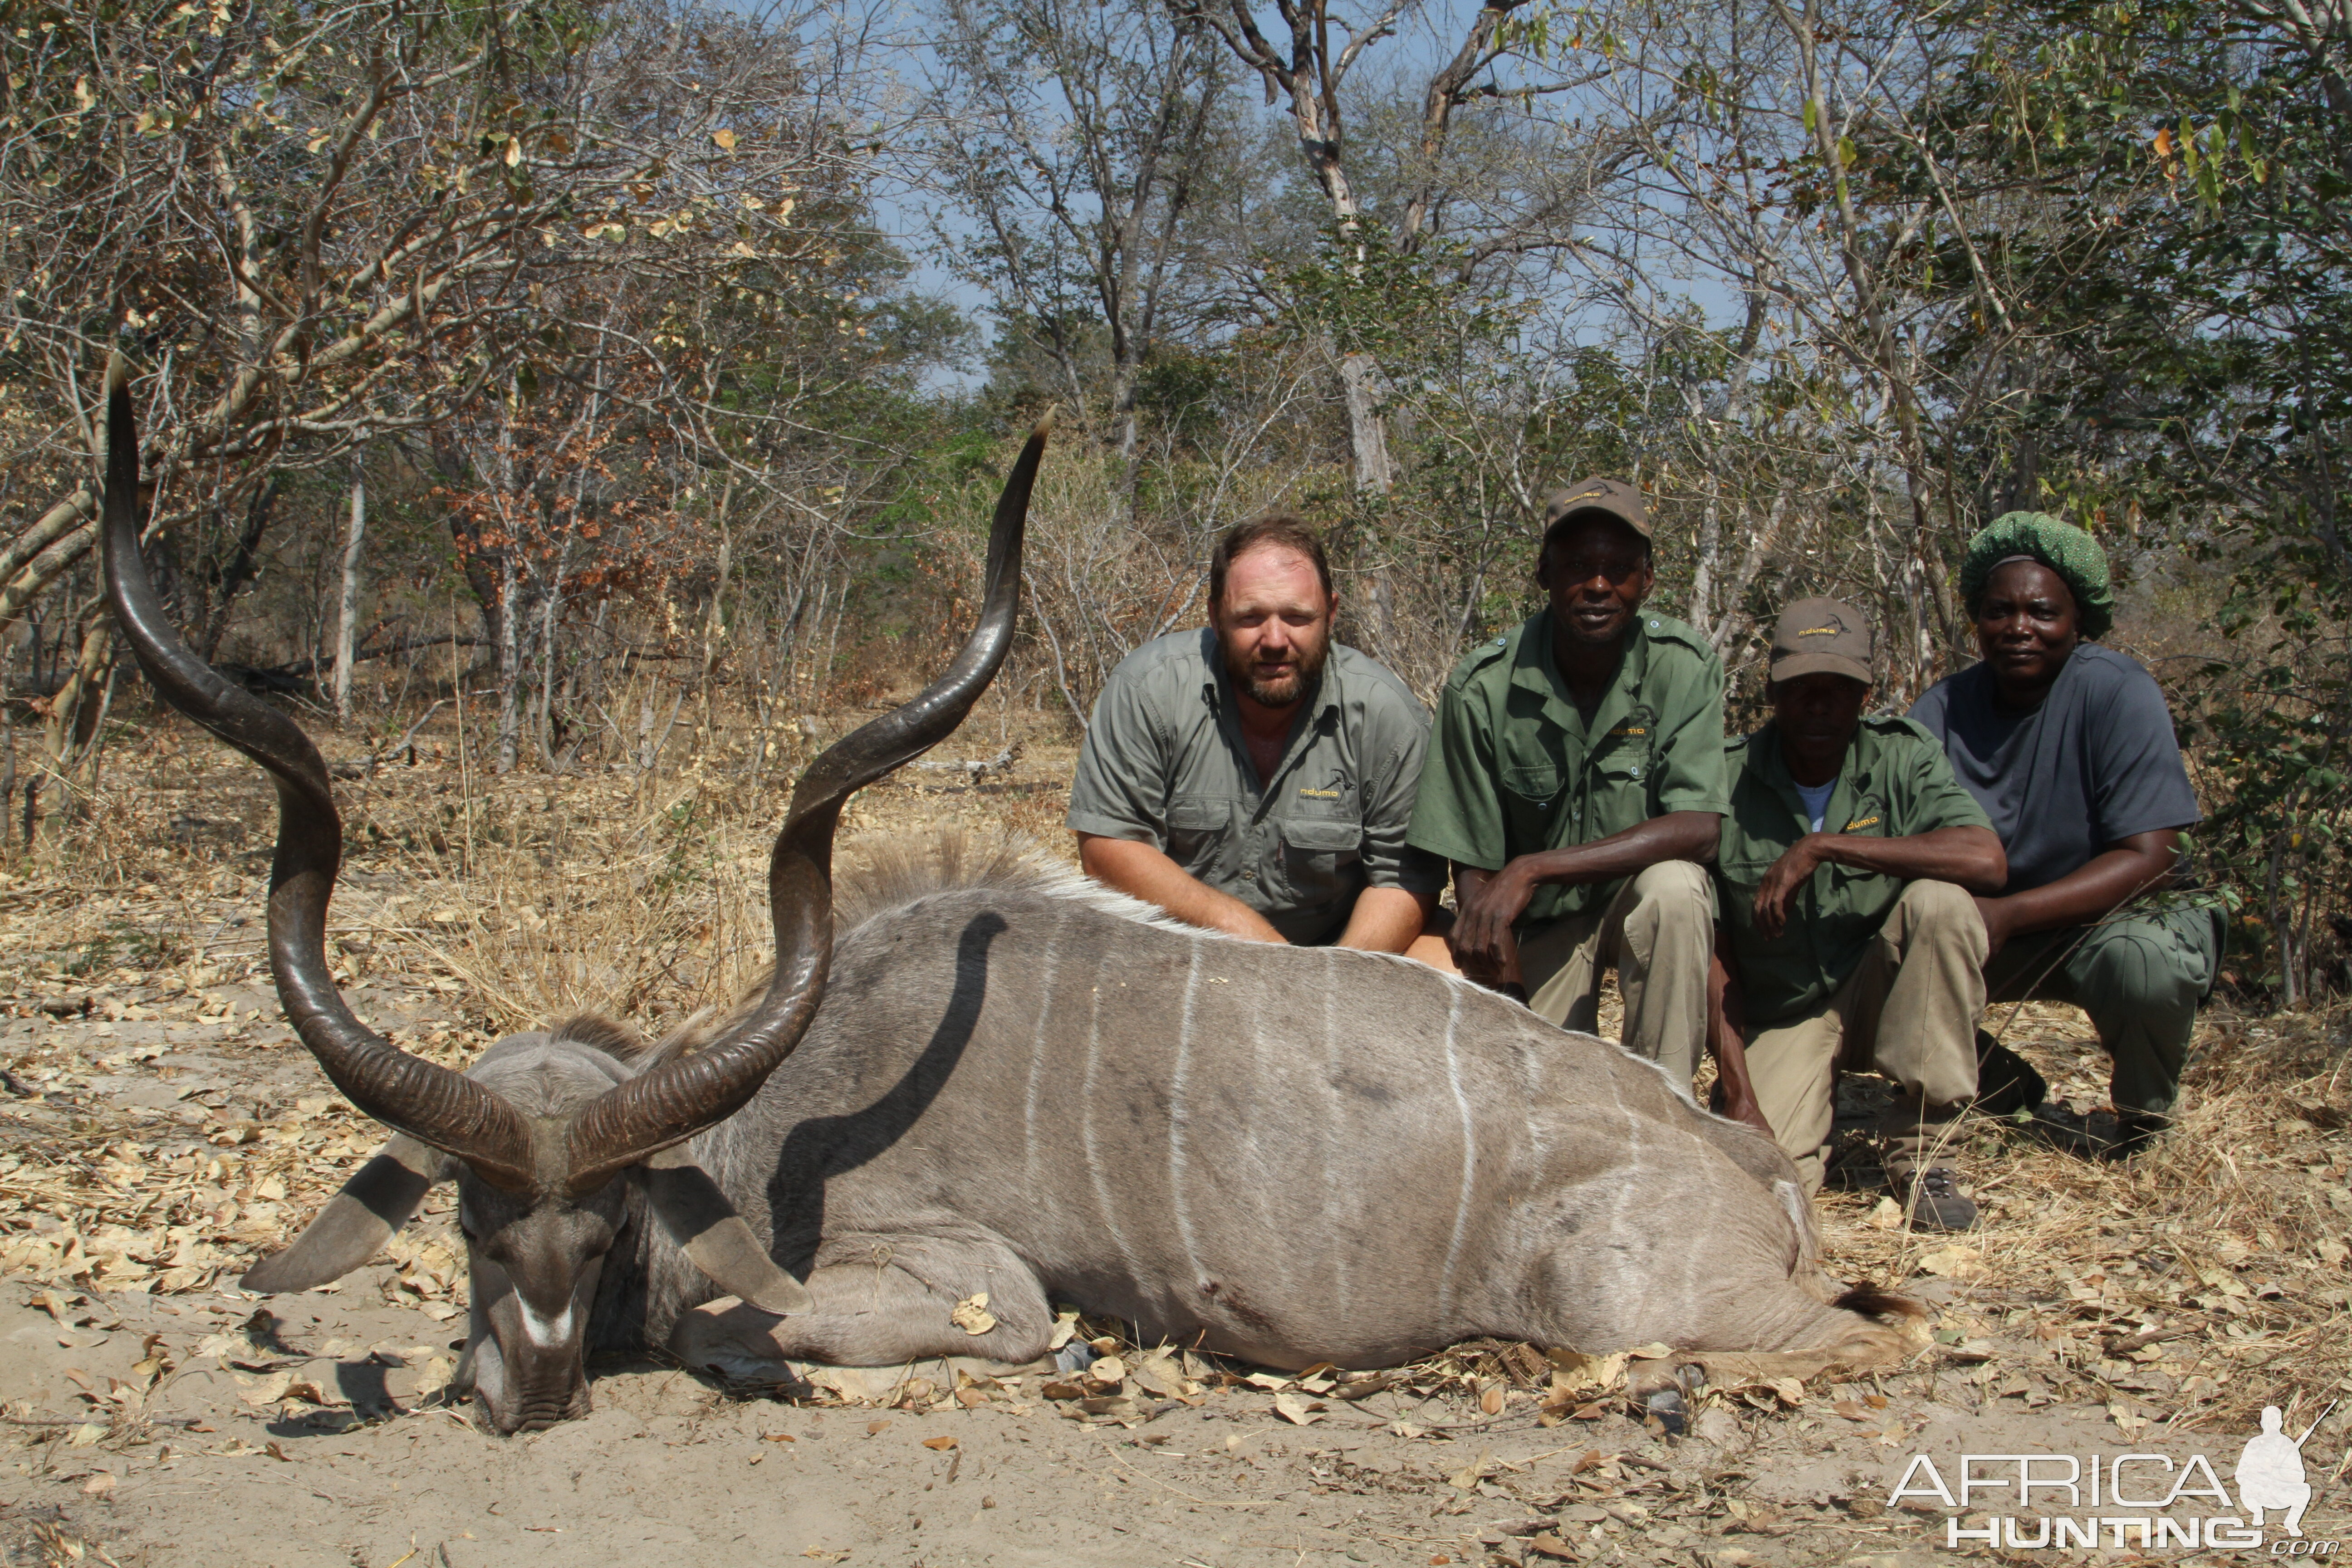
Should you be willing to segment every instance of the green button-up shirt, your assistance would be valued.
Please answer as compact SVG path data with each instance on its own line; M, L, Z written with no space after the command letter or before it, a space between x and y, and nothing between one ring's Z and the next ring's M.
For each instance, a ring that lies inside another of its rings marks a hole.
M1433 894L1443 886L1444 868L1407 848L1404 837L1427 741L1427 714L1401 679L1366 655L1336 644L1273 776L1262 782L1250 758L1213 630L1163 636L1134 652L1113 671L1093 710L1074 780L1067 825L1080 832L1151 844L1202 882L1252 907L1294 943L1335 940L1343 930L1358 894L1369 885Z
M1752 735L1728 743L1726 755L1733 782L1716 868L1720 918L1729 936L1748 1024L1764 1026L1785 1023L1818 1011L1852 975L1903 891L1904 879L1823 863L1791 900L1781 937L1768 942L1755 928L1754 896L1769 868L1811 826L1783 756L1775 723L1768 723ZM1822 819L1826 831L1899 838L1955 826L1991 826L1984 811L1959 784L1939 742L1912 720L1865 718L1850 745Z
M1435 753L1423 779L1406 842L1434 856L1493 871L1520 855L1593 842L1676 811L1724 812L1727 806L1723 767L1724 676L1720 661L1693 628L1646 610L1637 617L1620 663L1589 727L1553 661L1551 614L1548 608L1460 660L1449 679L1438 710ZM1523 921L1533 922L1604 908L1618 889L1613 883L1537 888Z

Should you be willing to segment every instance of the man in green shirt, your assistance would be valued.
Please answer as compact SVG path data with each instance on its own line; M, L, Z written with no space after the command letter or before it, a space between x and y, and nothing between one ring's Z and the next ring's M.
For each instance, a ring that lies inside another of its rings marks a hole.
M1238 525L1223 538L1209 563L1210 626L1160 637L1135 650L1113 672L1096 702L1081 751L1067 816L1087 874L1192 924L1259 941L1396 951L1444 966L1444 941L1423 932L1442 886L1443 869L1403 842L1426 742L1427 715L1404 683L1371 658L1330 640L1338 603L1321 541L1303 520L1276 512Z
M1451 949L1465 974L1524 996L1536 1012L1571 1029L1594 1028L1601 973L1614 965L1625 1006L1622 1043L1687 1089L1704 1035L1713 902L1703 862L1712 858L1726 802L1722 761L1724 671L1707 643L1687 626L1642 607L1653 584L1651 525L1639 491L1619 481L1593 478L1556 494L1546 506L1537 577L1550 603L1511 633L1470 653L1454 669L1440 702L1434 752L1422 779L1407 842L1452 862L1459 908Z
M1720 993L1713 1038L1729 1113L1772 1132L1813 1192L1821 1184L1837 1066L1876 1068L1901 1090L1882 1123L1887 1173L1917 1226L1965 1229L1977 1215L1942 1147L1948 1122L1977 1093L1974 1024L1985 994L1986 928L1971 895L1999 890L2009 873L2000 840L1929 732L1907 719L1861 717L1871 689L1872 631L1860 610L1818 597L1789 605L1774 630L1767 692L1775 716L1759 731L1727 747L1733 781L1716 866L1724 940L1715 973Z

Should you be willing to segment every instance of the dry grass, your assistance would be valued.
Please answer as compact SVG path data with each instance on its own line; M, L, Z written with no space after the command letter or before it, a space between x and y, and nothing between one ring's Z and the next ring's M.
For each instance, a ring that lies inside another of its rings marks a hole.
M88 1020L15 1026L0 1044L0 1066L50 1098L37 1117L14 1091L0 1099L0 1271L110 1289L199 1290L281 1240L375 1142L287 1042L261 963L259 907L271 830L270 795L252 769L173 721L112 761L100 813L72 841L68 868L18 867L0 886L0 1008L25 1019L88 1002ZM1836 1270L1941 1293L1942 1377L1971 1402L2104 1403L2126 1434L2150 1424L2242 1432L2260 1405L2286 1397L2292 1417L2352 1388L2347 1261L2352 1207L2346 1014L2245 1019L2216 1013L2203 1020L2180 1126L2152 1152L2124 1166L2097 1165L2021 1144L1988 1123L1969 1130L1964 1163L1987 1210L1984 1228L1962 1239L1910 1234L1866 1195L1824 1199L1825 1237ZM446 731L421 736L419 763L340 786L353 854L334 911L339 965L362 1015L396 1024L399 1043L447 1062L464 1061L499 1034L593 1005L653 1032L735 992L768 957L763 860L792 770L816 742L795 732L751 791L740 731L726 732L666 775L483 779ZM854 803L845 832L892 832L948 820L1013 826L1056 844L1072 748L1056 716L986 710L937 758L988 757L1020 738L1022 761L973 792L953 770L910 770ZM86 1087L93 1076L145 1072L170 1043L125 1044L123 1026L150 1024L172 1039L201 1037L305 1088L276 1096L208 1091L165 1111L123 1107ZM2078 1105L2101 1098L2105 1066L2074 1009L2030 1006L2010 1037ZM429 1227L406 1245L401 1287L439 1311L463 1300L456 1262ZM1472 1384L1525 1373L1490 1347L1455 1359L1454 1375ZM2002 1354L1975 1363L1968 1341L2000 1340ZM819 724L828 740L863 714Z

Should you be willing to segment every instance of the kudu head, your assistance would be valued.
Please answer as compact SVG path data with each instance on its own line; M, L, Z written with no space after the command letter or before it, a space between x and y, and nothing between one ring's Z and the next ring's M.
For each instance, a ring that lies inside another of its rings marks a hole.
M541 1428L590 1408L582 1352L603 1259L628 1219L631 1189L692 1262L726 1291L777 1315L808 1310L807 1292L779 1266L682 1145L742 1107L803 1037L824 990L833 942L831 847L845 798L933 746L955 729L1002 664L1013 637L1025 511L1047 433L1042 422L1023 450L997 503L979 623L950 668L918 697L826 749L803 772L772 854L768 886L778 955L765 996L717 1038L689 1054L636 1053L619 1026L590 1018L499 1041L463 1074L402 1051L362 1024L339 995L324 950L325 917L341 856L341 827L321 755L296 724L196 658L167 619L141 553L136 433L126 380L119 359L109 369L109 457L103 521L104 568L113 612L142 668L164 700L268 772L278 792L278 826L267 911L272 973L289 1020L339 1090L395 1134L289 1247L247 1274L242 1284L259 1292L312 1289L369 1260L444 1178L457 1180L470 1264L471 1332L462 1373L499 1432Z

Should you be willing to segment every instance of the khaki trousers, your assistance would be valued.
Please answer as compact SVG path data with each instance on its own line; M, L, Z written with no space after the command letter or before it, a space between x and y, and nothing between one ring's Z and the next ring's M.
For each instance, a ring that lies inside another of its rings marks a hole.
M1696 1071L1706 1019L1706 982L1713 945L1713 899L1710 877L1703 868L1683 860L1655 864L1626 880L1605 909L1528 927L1518 938L1520 970L1532 1011L1561 1026L1588 1033L1596 1030L1601 972L1615 967L1624 1006L1622 1043L1628 1051L1659 1064L1686 1095Z
M1907 885L1855 971L1822 1008L1807 1016L1752 1032L1745 1047L1748 1071L1759 1108L1803 1179L1809 1194L1819 1192L1834 1113L1834 1079L1838 1068L1875 1068L1904 1090L1880 1131L1914 1155L1918 1143L1977 1092L1974 1029L1985 998L1984 965L1990 943L1973 898L1954 883L1922 879Z

